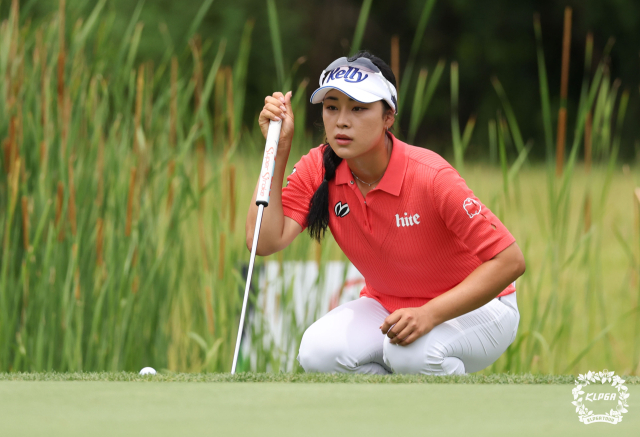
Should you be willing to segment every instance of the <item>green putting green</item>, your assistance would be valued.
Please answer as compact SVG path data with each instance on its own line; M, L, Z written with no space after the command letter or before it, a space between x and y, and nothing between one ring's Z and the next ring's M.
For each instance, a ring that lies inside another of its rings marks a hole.
M636 406L640 395L640 385L628 385L629 405L621 423L615 425L600 423L585 425L580 422L571 401L573 384L492 384L404 383L382 384L303 382L164 382L76 381L20 381L2 380L0 384L0 436L188 436L204 435L227 436L404 436L497 436L510 435L535 436L637 436L640 428L640 406Z

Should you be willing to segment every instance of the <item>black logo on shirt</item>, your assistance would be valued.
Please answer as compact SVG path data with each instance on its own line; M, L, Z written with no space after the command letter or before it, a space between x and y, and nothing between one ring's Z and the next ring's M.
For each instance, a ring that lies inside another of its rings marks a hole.
M348 204L345 203L344 206L340 201L338 202L337 202L334 208L334 209L336 216L341 217L345 217L350 211Z

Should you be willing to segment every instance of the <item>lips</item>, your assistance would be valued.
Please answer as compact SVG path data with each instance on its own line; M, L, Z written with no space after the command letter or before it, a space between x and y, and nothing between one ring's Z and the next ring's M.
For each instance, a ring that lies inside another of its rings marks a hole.
M352 140L352 138L348 136L340 134L339 134L334 137L337 139Z

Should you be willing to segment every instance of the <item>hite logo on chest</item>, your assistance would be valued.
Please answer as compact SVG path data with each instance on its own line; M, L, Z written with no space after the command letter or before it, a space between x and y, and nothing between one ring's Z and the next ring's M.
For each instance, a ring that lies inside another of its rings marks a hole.
M340 201L336 203L334 207L334 211L337 217L345 217L350 211L348 204L345 203L344 206Z
M404 227L408 226L419 225L420 223L420 216L419 214L409 215L405 212L403 217L402 217L398 214L395 215L397 228L398 227Z

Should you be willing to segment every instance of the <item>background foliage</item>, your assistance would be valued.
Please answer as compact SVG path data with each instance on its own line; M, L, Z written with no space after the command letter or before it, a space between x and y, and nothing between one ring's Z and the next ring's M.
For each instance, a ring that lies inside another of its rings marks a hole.
M315 126L320 111L306 102L320 70L334 58L366 47L384 57L397 33L400 44L400 120L397 137L442 153L514 235L527 260L527 272L517 283L521 323L514 343L483 374L507 371L557 373L611 367L623 374L640 374L640 196L638 167L618 163L623 151L632 158L636 149L638 88L631 55L625 57L598 32L591 46L580 26L590 2L575 5L567 123L557 125L560 27L565 9L542 11L533 37L533 10L488 0L480 6L466 2L406 2L406 8L365 0L360 3L231 2L203 0L190 4L142 1L132 4L111 0L42 2L33 0L0 2L0 371L70 371L137 370L147 365L174 371L229 371L233 355L249 256L243 226L264 150L264 140L256 122L265 95L275 89L294 90L295 134L287 171L321 138ZM252 294L249 311L280 315L290 346L285 350L274 345L274 334L266 324L249 331L253 354L243 356L238 370L302 372L294 359L303 331L328 308L298 308L283 270L287 261L307 261L323 272L328 260L347 260L330 236L319 245L303 234L282 252L256 260L282 266L274 307L264 306ZM316 298L327 275L320 274L306 292ZM556 147L556 134L566 127L565 147ZM405 22L389 22L406 13Z
M469 158L486 159L487 121L495 116L495 108L499 102L490 80L493 75L499 78L520 120L523 136L543 145L534 34L532 19L535 12L540 12L552 101L552 112L556 115L559 102L563 17L565 5L573 8L573 23L568 111L570 118L575 115L583 72L585 39L587 32L594 32L593 72L600 61L608 40L611 36L616 40L608 62L612 79L621 78L622 88L632 90L628 110L629 119L637 120L640 115L638 94L640 61L640 3L634 0L521 0L516 2L504 0L452 0L437 2L418 53L419 65L433 68L439 58L460 64L460 114L463 121L475 113L478 123L467 152ZM316 86L320 71L334 59L348 54L362 4L362 0L277 0L284 65L291 66L301 57L307 57L295 75L298 81L307 76L310 81L309 89ZM238 50L245 21L252 16L255 20L243 119L248 126L255 124L266 94L277 90L276 70L267 14L267 2L263 0L215 0L207 12L198 31L204 40L212 39L214 47L225 36L228 43L222 64L231 65ZM178 48L188 50L186 38L193 20L201 5L200 1L146 0L139 17L145 23L136 60L154 60L157 65L165 52L169 40ZM390 62L390 42L392 35L399 35L401 66L406 62L425 0L400 0L392 2L373 1L361 46ZM449 99L446 73L416 134L415 143L443 154L450 152ZM130 0L109 0L105 8L114 18L114 44L124 31L138 3ZM58 0L23 0L22 20L41 21L57 11ZM640 144L636 139L640 128L637 123L628 123L620 149L620 158L627 161L636 159ZM68 23L74 23L77 17L88 15L96 4L91 0L68 0ZM312 123L321 121L319 108L307 102L307 128L319 132ZM529 158L540 159L544 158L544 147L533 147ZM9 0L0 0L0 16L8 16ZM204 53L205 65L211 64L216 53ZM159 30L162 23L166 24L168 37ZM407 135L408 127L405 123L399 130Z

